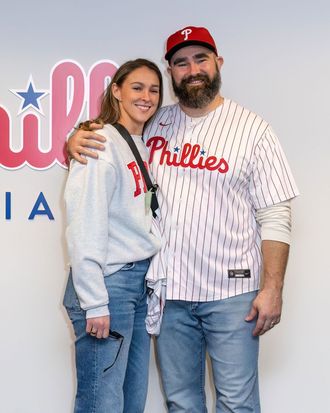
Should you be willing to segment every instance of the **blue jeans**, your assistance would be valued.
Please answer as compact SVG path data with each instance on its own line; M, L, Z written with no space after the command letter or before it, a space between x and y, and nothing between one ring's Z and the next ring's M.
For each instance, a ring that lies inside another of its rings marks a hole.
M216 412L245 413L260 413L258 382L258 355L259 341L257 337L253 337L252 332L255 326L255 322L245 323L244 319L249 311L257 292L251 292L227 299L211 302L190 302L174 300L167 300L160 334L157 340L157 352L163 384L169 412L202 413L207 412L204 386L205 382L205 358L207 350L211 360L216 397Z
M110 298L109 308L111 329L122 335L123 339L108 338L104 339L98 339L85 333L86 323L85 312L80 307L70 273L63 303L73 324L76 339L75 343L76 357L77 385L74 413L143 413L147 394L149 357L150 351L150 338L146 331L145 322L147 308L145 275L149 264L149 260L144 260L139 262L128 264L116 273L105 277L105 282Z

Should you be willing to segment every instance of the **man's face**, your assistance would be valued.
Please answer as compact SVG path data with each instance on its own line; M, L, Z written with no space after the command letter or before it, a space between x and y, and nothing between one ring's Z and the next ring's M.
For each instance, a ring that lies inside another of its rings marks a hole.
M222 57L217 57L212 51L202 46L187 46L176 52L171 59L169 69L172 79L173 88L175 93L179 100L184 106L192 108L204 108L213 101L218 94L221 84L220 71L223 61Z

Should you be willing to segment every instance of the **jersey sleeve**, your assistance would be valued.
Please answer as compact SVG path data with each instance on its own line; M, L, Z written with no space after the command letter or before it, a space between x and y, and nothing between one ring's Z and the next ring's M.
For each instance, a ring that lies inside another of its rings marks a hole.
M277 137L269 125L257 144L254 152L251 179L249 185L249 190L253 205L257 209L268 207L293 198L299 195L299 192L293 177L291 171L284 153Z

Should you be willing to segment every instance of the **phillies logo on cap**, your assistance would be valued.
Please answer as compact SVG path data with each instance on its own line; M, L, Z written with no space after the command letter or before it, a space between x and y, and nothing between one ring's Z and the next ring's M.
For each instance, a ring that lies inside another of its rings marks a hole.
M171 35L167 40L166 49L165 59L170 61L173 55L180 49L187 46L194 45L198 45L203 46L211 50L217 55L217 49L213 38L209 32L206 28L202 27L187 26Z
M184 40L188 40L189 35L192 33L192 30L188 28L183 30L182 29L181 34L184 35Z

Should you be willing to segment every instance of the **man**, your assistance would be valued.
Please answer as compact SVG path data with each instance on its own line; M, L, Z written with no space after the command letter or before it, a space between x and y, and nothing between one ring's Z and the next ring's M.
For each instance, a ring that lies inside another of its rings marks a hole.
M289 250L291 220L290 200L299 194L277 138L271 128L262 118L220 95L220 71L224 60L218 54L216 44L206 28L189 26L171 35L167 41L166 58L178 104L160 109L144 133L144 138L150 153L150 166L160 188L158 196L162 217L163 246L160 256L153 259L148 275L156 279L160 262L165 262L167 279L166 303L161 331L157 341L157 352L169 412L206 413L204 385L206 350L210 356L216 393L217 412L260 412L258 388L258 337L279 323L281 317L283 281ZM69 141L69 152L79 160L81 154L91 154L85 146L96 148L100 145L90 142L89 138L97 138L95 133L79 131Z

